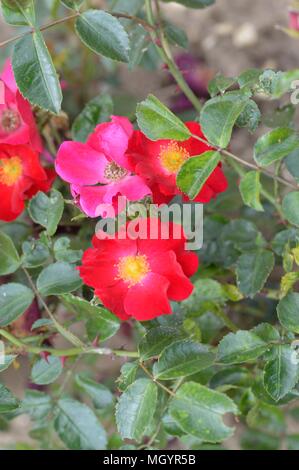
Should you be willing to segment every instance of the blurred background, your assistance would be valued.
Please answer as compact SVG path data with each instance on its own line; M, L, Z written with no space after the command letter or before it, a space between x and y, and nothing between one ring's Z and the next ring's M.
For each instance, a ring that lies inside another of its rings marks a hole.
M282 32L279 27L288 27L288 0L216 0L216 4L204 10L191 10L174 3L163 4L164 16L187 33L189 44L186 50L179 47L173 47L176 59L196 93L204 99L207 95L207 84L216 72L228 76L238 75L244 70L250 68L269 68L281 70L293 69L299 66L298 42ZM73 27L72 21L45 31L45 38L51 52L63 86L64 94L63 109L68 115L71 122L82 109L88 100L106 91L113 97L115 114L123 114L133 118L136 104L150 92L162 99L177 112L188 118L192 116L192 111L160 62L152 46L145 41L144 48L146 52L139 67L129 67L101 58L82 46L76 36L70 33ZM0 447L5 448L16 445L24 449L31 441L28 436L29 418L23 415L14 420L10 428L1 430L0 420ZM4 380L16 394L21 396L26 384L29 369L25 358L7 372ZM52 20L69 14L59 3L51 0L38 0L36 3L40 24L44 24ZM250 158L252 153L252 144L257 139L246 132L238 132L232 144L233 151L244 158ZM118 371L121 364L117 361L112 362L106 358L97 360L95 366L98 376L98 380L113 379L113 370ZM90 6L106 8L113 6L114 11L125 12L125 2L121 0L101 1L89 1ZM9 27L0 16L0 42L20 33L23 28ZM118 347L121 340L126 348L129 343L128 325L123 325L122 337L118 336ZM0 48L0 67L11 54L11 46ZM235 437L225 443L225 447L235 449L240 445ZM290 421L289 431L298 433L298 425ZM130 0L136 7L137 12L139 0Z

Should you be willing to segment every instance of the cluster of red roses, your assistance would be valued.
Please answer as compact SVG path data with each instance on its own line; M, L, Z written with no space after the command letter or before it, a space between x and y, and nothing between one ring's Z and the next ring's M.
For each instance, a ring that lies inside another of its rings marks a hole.
M207 145L192 137L183 142L168 140L151 141L140 131L134 129L127 118L113 116L111 122L100 124L89 137L86 143L64 142L59 149L56 161L56 172L66 181L70 183L72 193L78 205L89 217L105 216L106 205L114 205L119 194L129 201L139 200L150 195L155 204L167 203L176 195L181 194L184 200L189 200L176 186L176 175L185 161L210 149ZM196 255L185 250L185 235L180 227L180 238L174 237L174 225L170 223L170 234L167 240L162 238L162 222L157 239L130 239L127 233L125 238L99 240L95 235L92 247L84 253L80 274L86 284L94 288L96 294L106 306L122 319L133 317L139 320L149 320L163 314L171 313L170 300L177 301L185 299L191 294L193 287L189 279L197 271L198 259ZM227 188L227 181L219 165L208 179L194 201L205 203ZM193 135L203 138L199 123L189 122L187 126ZM151 225L151 219L146 219L146 225Z
M107 205L115 208L115 212L123 209L115 205L119 195L129 201L138 201L150 196L155 204L167 203L176 195L181 195L185 201L189 199L176 186L176 175L185 161L189 158L209 150L209 146L192 137L183 142L168 140L151 141L140 131L134 129L128 118L113 116L110 122L99 124L89 137L86 143L67 141L60 146L55 163L56 171L61 178L69 183L75 202L89 217L106 216ZM157 239L153 240L149 237L132 239L127 235L120 238L99 240L95 235L92 247L84 252L80 274L85 283L93 288L104 305L122 319L133 317L139 320L149 320L159 315L172 313L169 301L181 301L191 294L193 287L189 279L196 271L198 266L198 257L185 249L185 236L182 228L168 223L169 236L166 240L162 235L163 223L157 220L159 230ZM54 171L42 168L39 159L42 146L30 105L21 95L17 88L9 61L0 78L0 83L3 87L3 99L0 103L0 220L12 221L24 210L24 201L40 190L45 191L49 189L55 175ZM194 201L205 203L227 188L227 181L219 165L208 179ZM187 126L193 135L203 138L199 123L189 122ZM152 219L142 219L143 223L149 228Z
M19 92L14 78L10 61L7 61L0 77L0 202L0 220L7 221L11 221L17 218L24 210L24 201L29 199L39 191L46 191L50 188L55 176L55 171L50 169L44 169L41 165L39 157L42 150L42 144L30 105Z

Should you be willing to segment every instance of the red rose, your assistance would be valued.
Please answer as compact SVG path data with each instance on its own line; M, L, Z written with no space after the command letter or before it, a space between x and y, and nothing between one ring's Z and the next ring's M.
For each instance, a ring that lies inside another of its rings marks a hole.
M15 219L21 214L24 209L24 200L29 199L40 190L46 192L51 186L56 173L52 170L47 170L43 169L40 163L38 155L32 148L26 145L18 145L0 144L0 220L11 221Z
M154 204L167 203L176 195L183 195L184 200L188 201L190 199L180 191L176 184L176 175L185 161L190 157L199 155L213 148L192 137L185 141L181 142L173 140L164 140L152 141L145 136L141 131L135 131L129 143L128 154L134 172L144 178L152 191ZM219 193L224 192L227 188L227 181L221 169L220 163L207 180L202 189L194 200L196 202L207 203ZM193 134L203 138L205 138L198 123L194 122L187 122L186 125Z
M169 300L178 301L186 299L192 292L193 286L189 279L196 271L198 266L198 258L194 253L188 252L185 248L186 239L181 226L173 224L167 224L169 228L169 235L167 239L162 238L162 230L167 230L166 224L162 223L157 219L140 219L139 224L144 224L148 235L150 224L157 224L159 238L155 239L137 237L134 241L126 232L126 237L101 240L94 235L93 240L93 248L86 250L83 256L82 265L79 269L84 283L94 288L96 294L107 308L124 321L132 317L140 321L150 320L160 315L172 313Z

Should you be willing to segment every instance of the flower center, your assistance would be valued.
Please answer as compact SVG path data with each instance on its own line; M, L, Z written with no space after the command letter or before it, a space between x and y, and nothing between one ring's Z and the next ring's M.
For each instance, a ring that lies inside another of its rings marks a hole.
M7 186L11 186L13 185L18 181L22 174L22 163L21 159L17 156L15 156L8 159L0 159L0 183L1 183Z
M128 174L127 170L121 167L114 162L112 162L107 164L104 171L104 175L106 179L113 181L118 181L122 179L122 178Z
M12 109L7 109L2 112L1 117L1 126L4 131L8 133L14 132L16 130L20 127L21 123L20 117L17 111L11 110Z
M190 156L188 152L184 148L179 146L177 142L171 142L166 146L162 146L160 150L160 156L159 154L160 161L162 165L168 172L176 174L180 169L183 164Z
M128 283L130 287L142 281L142 280L150 270L149 264L146 255L137 255L133 256L128 256L121 258L118 264L118 278Z

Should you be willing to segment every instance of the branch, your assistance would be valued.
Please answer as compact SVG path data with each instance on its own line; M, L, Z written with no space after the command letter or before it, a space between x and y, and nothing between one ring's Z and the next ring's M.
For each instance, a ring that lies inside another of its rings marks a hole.
M150 32L156 30L153 26L146 21L138 17L129 15L124 13L109 13L116 18L122 18L126 19L131 20L143 26L146 30ZM44 31L53 27L54 26L61 24L74 19L81 15L80 11L73 14L56 20L44 25L39 28L40 31ZM0 43L0 48L1 48L15 41L35 32L35 28L31 28L31 29L19 35L10 38Z
M152 27L153 30L150 33L152 39L161 58L168 68L173 77L176 81L179 87L192 104L197 111L200 112L202 106L200 101L197 97L193 92L185 80L180 70L175 63L173 59L169 45L167 40L163 32L162 28L160 24L161 22L158 17L159 24L155 24L154 16L152 11L151 0L145 0L145 5L147 14L148 22Z
M31 353L40 355L41 353L46 352L54 356L59 357L65 357L76 356L84 354L93 354L110 356L125 357L130 357L135 358L139 357L139 353L136 351L128 351L115 349L105 348L98 348L86 346L74 348L60 349L53 348L40 346L40 347L28 345L25 341L15 337L9 332L3 329L0 329L0 335L14 345L15 347L10 349L10 353L21 354L25 352L27 353Z

